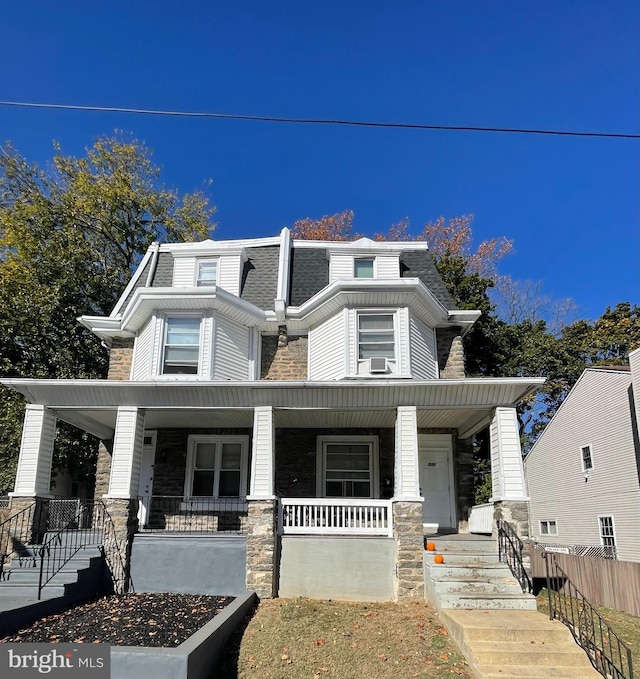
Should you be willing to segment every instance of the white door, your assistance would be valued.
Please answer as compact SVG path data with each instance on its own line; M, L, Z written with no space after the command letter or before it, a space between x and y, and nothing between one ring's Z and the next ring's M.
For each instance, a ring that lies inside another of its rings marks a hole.
M419 435L419 456L420 490L421 494L424 498L423 511L423 523L433 525L436 529L456 527L455 500L452 459L452 440L450 435L446 434Z
M157 431L145 431L143 435L143 444L141 464L139 480L139 489L140 503L138 517L141 526L145 526L149 515L151 499L153 488L153 482L156 446Z

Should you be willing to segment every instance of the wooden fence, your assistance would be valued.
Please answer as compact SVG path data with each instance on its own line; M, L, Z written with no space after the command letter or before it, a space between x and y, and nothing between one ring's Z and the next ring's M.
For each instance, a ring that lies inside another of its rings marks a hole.
M588 600L595 604L640 616L640 563L587 557L555 553L557 563L569 578ZM531 558L531 574L533 578L546 578L546 573L542 550L532 548L530 552Z

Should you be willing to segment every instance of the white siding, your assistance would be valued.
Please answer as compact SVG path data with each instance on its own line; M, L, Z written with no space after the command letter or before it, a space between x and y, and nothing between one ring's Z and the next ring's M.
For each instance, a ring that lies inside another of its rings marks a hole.
M433 329L428 327L411 315L409 319L410 325L410 335L411 375L413 379L437 379L439 376L436 353L435 352L435 334Z
M163 342L163 323L162 318L154 315L150 322L152 328L153 338L153 347L151 361L151 371L152 375L157 375L161 373Z
M404 375L410 375L410 362L411 358L410 351L410 340L409 313L407 308L400 308L396 315L396 330L398 334L396 342L396 356L395 365L392 365L392 372Z
M264 498L272 498L274 491L274 432L273 409L270 405L262 407L256 407L254 413L253 442L251 466L250 495L253 499Z
M216 325L216 321L211 314L207 314L202 320L201 333L201 345L200 349L201 353L200 362L199 376L205 379L209 379L212 374L213 350L213 338Z
M14 493L19 496L47 495L50 491L51 470L56 424L55 415L48 409L40 405L27 404L26 409Z
M417 499L420 495L419 481L418 458L417 413L415 406L399 406L397 410L396 433L395 468L395 481L394 496L398 499Z
M218 286L223 289L234 295L239 296L240 286L241 269L242 261L239 255L220 257L219 261L218 282Z
M522 457L517 416L515 408L499 407L495 411L490 430L490 444L492 461L493 487L493 500L522 500L526 498Z
M332 283L338 280L351 279L355 278L353 269L354 265L354 259L353 255L343 254L332 254L330 258L329 277L329 282Z
M399 255L379 256L381 255L375 257L375 276L379 279L396 279L400 278L400 272Z
M623 560L640 561L640 542L637 535L640 522L640 488L630 409L631 374L614 371L586 370L526 459L526 474L531 501L530 505L532 536L542 542L571 545L575 544L600 545L598 516L613 516L619 558ZM582 466L580 447L591 445L593 466L586 481ZM557 520L558 536L540 536L539 520Z
M152 317L137 335L135 342L133 360L131 375L133 380L143 380L148 378L152 373L152 364L154 344L155 322Z
M249 380L249 329L241 326L221 316L217 316L215 324L214 358L213 363L213 380Z
M334 380L343 378L346 372L345 359L345 344L347 340L345 333L345 314L340 312L321 325L309 331L309 380Z
M144 425L144 416L143 411L135 407L121 406L118 410L113 446L111 471L108 496L115 498L127 498L134 497L138 491L142 452Z
M194 287L195 275L195 266L196 262L195 257L175 257L173 263L173 287Z

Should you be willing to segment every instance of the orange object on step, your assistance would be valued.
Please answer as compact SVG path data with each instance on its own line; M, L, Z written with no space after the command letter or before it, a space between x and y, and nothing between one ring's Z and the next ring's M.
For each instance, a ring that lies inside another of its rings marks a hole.
M429 551L435 551L436 547L435 543L431 542L427 542L426 549Z
M434 561L435 563L440 564L444 563L444 558L442 555L438 554L436 556L435 554Z

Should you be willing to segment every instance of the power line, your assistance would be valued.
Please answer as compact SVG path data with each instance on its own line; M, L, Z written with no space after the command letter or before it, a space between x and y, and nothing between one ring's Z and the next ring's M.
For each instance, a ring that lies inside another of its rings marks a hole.
M264 116L224 113L176 111L111 107L24 102L0 101L0 106L102 112L163 116L241 120L280 123L318 125L333 125L424 130L483 132L525 134L605 138L640 139L640 134L552 130L544 129L512 128L470 126L438 125L334 119L296 118Z

